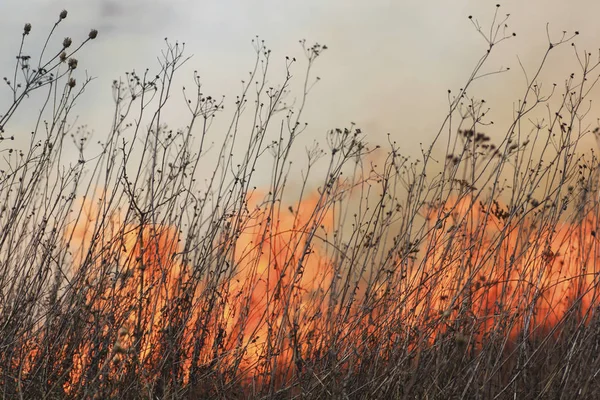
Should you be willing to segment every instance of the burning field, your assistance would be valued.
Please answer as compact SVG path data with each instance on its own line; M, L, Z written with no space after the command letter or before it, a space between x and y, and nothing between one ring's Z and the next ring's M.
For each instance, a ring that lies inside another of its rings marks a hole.
M279 88L253 83L266 81L270 53L262 42L254 42L257 63L234 106L227 134L216 137L211 128L224 104L205 94L196 75L197 93L186 101L190 115L186 127L172 131L160 119L176 70L186 60L180 44L167 44L159 73L114 81L115 116L109 137L94 147L85 128L75 129L65 122L79 93L73 77L77 62L69 62L62 79L31 70L16 108L33 90L65 90L42 114L48 118L45 131L34 131L28 150L8 147L8 112L0 145L7 167L0 172L0 388L3 398L151 399L242 398L595 398L600 396L599 241L600 171L593 151L579 151L588 138L599 137L599 129L583 128L581 105L596 81L590 78L595 65L587 55L577 78L566 80L561 100L554 102L532 81L503 137L488 137L485 103L467 94L492 48L492 44L461 91L450 99L450 112L433 144L417 157L405 157L391 137L386 149L370 145L358 127L330 130L322 147L306 148L303 164L296 159L299 137L306 128L302 119L306 88L298 109L283 105L292 77L293 62ZM310 70L327 47L302 43L308 65L304 89L313 82ZM553 110L549 118L525 129L533 104ZM201 178L208 150L218 153L213 169ZM66 164L64 153L75 145L79 161ZM506 40L497 29L490 44ZM249 133L240 128L250 121Z

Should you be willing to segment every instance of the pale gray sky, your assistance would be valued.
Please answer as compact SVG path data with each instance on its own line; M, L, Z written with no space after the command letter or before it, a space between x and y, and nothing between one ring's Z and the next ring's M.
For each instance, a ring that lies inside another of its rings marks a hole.
M306 116L312 127L307 136L322 137L326 129L355 122L370 134L374 141L382 141L388 131L409 150L414 151L420 141L427 143L434 134L443 117L447 89L459 89L486 47L466 17L471 13L485 25L493 15L495 2L476 0L285 0L78 0L1 0L0 5L1 46L0 71L4 71L13 61L23 24L28 21L34 25L29 39L33 47L39 46L60 11L65 7L70 13L57 36L57 41L68 35L75 39L85 37L90 28L98 28L99 36L80 56L80 67L98 78L79 105L80 122L102 131L108 125L111 100L110 82L128 70L156 66L155 57L163 47L163 37L186 42L190 54L194 54L189 70L197 69L211 95L227 94L231 99L252 63L253 57L250 41L258 33L273 50L273 60L283 62L285 55L300 56L299 39L326 44L330 48L319 62L315 72L323 79L313 93ZM522 93L523 77L517 62L517 55L531 71L547 47L545 25L550 22L550 31L557 38L563 30L582 32L577 39L578 46L596 53L600 43L598 24L600 2L593 0L511 0L501 2L501 14L510 13L509 26L518 34L515 39L503 44L488 66L488 70L510 65L509 73L482 81L475 93L481 93L493 108L492 117L498 124L510 116L512 104ZM565 46L550 59L547 81L560 83L577 66L570 46ZM0 106L5 102L0 91Z

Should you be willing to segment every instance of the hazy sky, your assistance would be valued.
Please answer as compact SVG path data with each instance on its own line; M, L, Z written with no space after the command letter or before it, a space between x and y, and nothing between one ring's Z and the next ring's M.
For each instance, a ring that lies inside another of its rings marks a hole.
M98 77L77 110L82 120L101 132L108 125L111 100L110 82L127 70L156 66L156 56L163 46L164 37L185 42L193 56L189 70L198 69L208 93L233 95L252 64L253 56L250 40L257 34L266 40L273 52L273 60L283 65L285 55L300 56L299 39L327 44L329 49L319 62L315 72L323 79L313 93L306 117L313 128L306 134L321 138L326 129L355 122L370 134L374 141L382 141L388 131L408 149L415 150L419 141L428 142L443 118L447 88L457 90L465 80L475 62L485 50L485 44L466 17L472 13L484 26L493 16L495 2L476 0L301 0L120 0L0 0L1 49L0 71L5 71L13 62L23 24L31 21L33 29L29 39L34 49L38 47L60 11L65 7L70 13L55 40L61 41L62 37L85 38L90 28L98 28L100 36L79 56L81 68ZM488 66L490 71L503 66L512 67L509 73L482 81L475 93L481 93L492 107L492 119L501 122L510 116L513 102L522 94L523 76L516 61L518 55L529 70L533 69L547 46L545 25L550 22L550 32L557 38L562 31L579 30L578 45L596 54L600 44L598 21L600 2L593 0L512 0L502 2L501 14L511 13L510 30L517 32L517 37L503 44ZM550 59L547 81L560 83L577 66L570 46L565 46ZM0 91L0 106L7 98Z

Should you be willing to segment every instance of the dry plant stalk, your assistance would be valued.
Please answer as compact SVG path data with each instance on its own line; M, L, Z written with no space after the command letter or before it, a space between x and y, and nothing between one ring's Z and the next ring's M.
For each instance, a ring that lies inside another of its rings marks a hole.
M183 91L190 118L184 128L173 130L164 123L166 104L172 101L173 77L187 60L183 44L166 42L158 73L129 73L126 80L112 83L115 105L111 130L98 151L91 149L88 130L69 126L73 106L91 80L76 81L77 53L99 34L94 29L78 47L67 37L50 57L55 28L68 16L62 11L36 61L23 52L33 26L25 25L13 78L4 78L12 100L0 119L0 149L5 159L0 175L0 391L5 398L511 398L600 396L598 350L598 160L592 151L579 156L578 146L587 132L585 102L597 80L590 54L576 52L581 70L547 92L537 80L550 54L574 37L553 41L528 84L503 137L496 141L481 131L489 129L485 102L468 95L478 79L490 75L482 69L497 45L513 37L497 10L488 32L471 19L488 48L458 94L449 93L449 112L432 144L416 159L405 157L392 139L387 150L369 146L362 131L353 125L328 132L325 147L308 148L301 180L290 166L304 130L303 111L315 79L311 70L327 46L302 43L306 66L297 107L287 105L296 59L286 59L286 73L278 87L267 85L272 54L259 38L253 41L256 62L233 107L226 133L210 130L226 103L204 93L199 76L194 72L194 93ZM10 120L34 91L47 95L27 148L10 147ZM258 170L269 164L268 184L255 189ZM527 118L547 106L548 118L531 126ZM208 179L198 179L207 158L216 153ZM66 164L64 154L74 144L79 162ZM436 150L445 148L445 160L440 171ZM379 156L379 166L368 163Z

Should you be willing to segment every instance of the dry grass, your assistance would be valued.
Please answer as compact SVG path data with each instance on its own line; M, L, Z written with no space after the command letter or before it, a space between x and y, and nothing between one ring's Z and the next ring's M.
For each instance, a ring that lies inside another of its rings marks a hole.
M268 86L270 52L261 41L253 41L257 61L237 101L224 111L224 103L205 94L196 75L194 94L185 94L190 118L179 130L170 130L164 123L165 104L172 101L173 78L186 59L182 45L167 43L159 71L114 82L115 109L111 131L97 152L84 130L69 126L73 104L89 83L74 81L78 48L68 41L52 56L26 57L22 45L13 78L7 80L12 103L0 119L3 164L0 179L0 391L4 398L223 398L600 398L598 291L598 161L593 152L583 153L577 147L587 133L587 98L597 79L589 54L578 54L581 71L546 92L537 80L551 52L573 39L567 36L549 46L515 110L515 118L495 140L480 132L490 130L485 103L468 95L498 44L512 37L504 28L506 21L494 18L490 31L475 26L489 46L458 94L449 94L449 112L433 143L416 158L405 157L391 139L388 148L370 148L361 130L353 126L329 131L325 145L307 150L300 180L296 165L304 106L314 79L310 70L327 47L302 43L306 69L295 109L283 104L297 61L287 60L287 73L277 88ZM29 148L10 148L10 119L34 91L48 100L36 118ZM212 121L228 111L232 119L227 132L212 132ZM256 190L254 183L263 165L269 165L268 185ZM207 179L199 179L206 155L218 153ZM75 145L80 161L67 165L63 155ZM528 117L546 109L546 119L533 125ZM445 160L434 156L436 149L445 149ZM378 157L378 166L367 161Z

